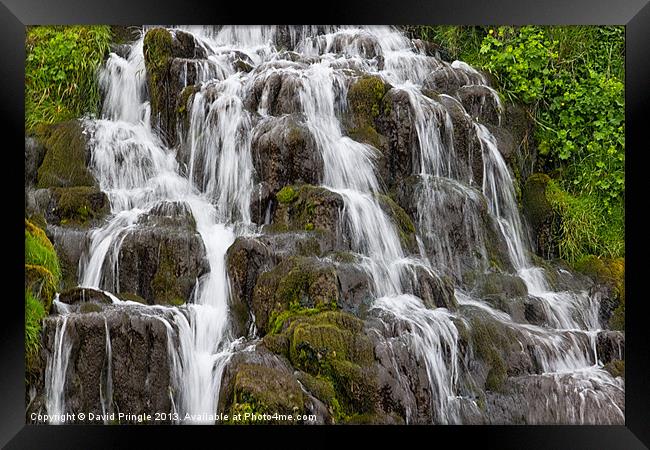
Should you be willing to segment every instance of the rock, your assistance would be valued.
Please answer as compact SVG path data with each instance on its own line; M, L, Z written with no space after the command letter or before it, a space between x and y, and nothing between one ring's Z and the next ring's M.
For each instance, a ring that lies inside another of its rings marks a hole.
M269 352L264 346L259 345L250 350L237 353L231 358L224 372L222 380L219 405L219 410L231 415L241 413L243 420L245 413L260 414L301 414L305 412L306 396L286 360ZM273 423L298 424L298 421L276 421L272 420L253 421L249 419L231 423Z
M253 75L257 74L254 79L253 83L244 101L247 109L253 112L259 111L272 116L281 116L287 114L301 113L302 109L301 103L299 95L302 90L302 83L298 74L287 71L267 71L269 64L259 67ZM305 64L297 62L285 62L281 65L302 69L307 68Z
M381 145L381 140L378 140L379 150L383 150L383 156L379 164L379 172L387 186L399 185L398 181L413 174L413 153L419 151L419 147L416 130L414 126L414 117L412 113L408 92L399 89L393 88L386 92L382 101L381 115L377 118L376 130L387 139L388 146Z
M395 225L401 242L402 247L408 251L413 252L417 252L417 246L415 232L415 227L409 216L394 200L387 196L382 194L376 194L376 197L382 210L389 216Z
M307 231L318 230L330 234L338 239L339 232L342 228L342 218L343 200L340 195L325 188L308 185L286 186L276 194L278 204L273 214L272 224L268 231L294 231L303 230Z
M88 242L90 230L71 227L65 227L53 225L47 226L47 233L55 249L60 262L62 277L62 289L70 289L78 285L78 273L79 263Z
M187 59L204 59L207 55L205 50L196 40L193 35L179 30L170 31L163 28L153 28L145 34L143 46L148 91L150 96L152 126L157 127L161 134L164 142L169 146L174 146L177 142L176 130L179 96L187 84L195 84L197 64Z
M623 333L618 331L604 330L598 332L596 342L596 351L599 359L604 365L615 360L620 360L625 359L625 337Z
M444 107L446 112L449 116L453 127L453 146L457 161L455 161L458 171L459 179L463 180L472 187L481 188L483 181L483 152L481 143L477 135L476 129L470 115L468 115L463 106L456 98L445 95L440 95L436 98Z
M590 255L578 261L575 265L576 270L583 274L587 275L596 285L591 288L591 294L599 296L600 300L599 319L602 326L609 327L616 330L625 331L625 258L601 258Z
M66 345L70 345L70 352L65 393L66 411L75 412L102 414L102 409L100 389L106 390L106 379L108 364L106 349L106 327L109 332L111 347L112 398L107 405L109 411L139 414L171 410L167 331L163 323L155 317L130 309L115 309L107 306L103 311L68 315L65 336ZM50 316L45 321L43 336L44 358L51 357L55 339L56 324L62 318ZM87 419L78 423L88 423Z
M479 85L485 84L482 76L479 72L468 70L454 63L450 64L444 63L441 67L433 71L425 80L423 84L425 88L430 89L443 94L454 95L458 90L464 86Z
M612 383L600 386L588 378L571 374L551 374L516 377L508 380L501 392L486 392L486 403L484 416L488 424L524 424L528 425L537 424L542 425L555 424L615 424L622 425L624 421L623 411L625 403L624 390ZM605 397L610 401L602 401Z
M347 94L347 101L348 111L345 117L344 124L348 135L353 139L359 142L372 145L383 154L387 154L388 150L388 139L377 131L377 122L383 111L383 105L382 100L390 88L379 76L364 75L356 80L350 85Z
M83 303L87 303L104 304L108 305L112 304L111 298L103 292L95 289L79 287L76 287L60 293L59 298L60 302L70 305L79 305Z
M78 187L54 188L50 189L51 193L45 215L46 220L53 225L75 226L88 227L95 225L110 212L110 206L108 198L104 192L100 191L97 187L85 186L76 186Z
M526 181L522 194L523 213L531 226L533 234L533 240L538 253L545 259L551 259L558 256L559 252L555 229L557 219L557 215L547 197L547 187L550 179L546 174L537 173L530 176Z
M457 306L457 302L454 293L454 282L448 277L440 277L432 271L423 266L415 266L405 284L405 292L410 293L420 298L425 306L433 309L439 307L446 308L453 311Z
M480 192L449 179L412 176L404 180L397 188L395 195L396 201L416 223L428 257L437 269L459 281L477 271L482 272L491 267L498 270L507 271L512 270L506 244L488 212L486 200Z
M112 280L109 272L106 277L105 283L109 290L119 279L117 294L124 292L136 294L145 299L148 304L179 305L184 303L189 299L198 279L209 270L205 258L205 249L202 239L193 226L194 220L185 204L162 204L140 217L138 227L127 232L119 249L117 271L118 280ZM177 212L172 215L162 214L173 210Z
M243 335L250 328L253 291L256 285L259 274L270 269L274 264L269 248L255 238L238 237L228 250L226 257L226 264L231 290L231 312L233 316L236 335Z
M472 85L470 86L462 86L456 91L456 95L469 115L481 123L499 126L501 121L500 119L502 111L501 103L498 97L498 93L487 86L479 85Z
M305 125L298 122L296 117L292 116L272 117L264 120L257 125L253 131L251 147L253 158L253 162L259 181L267 183L269 189L274 193L278 192L283 186L297 183L320 184L323 176L323 162L321 154L312 135Z
M302 309L334 309L339 302L339 292L334 265L318 258L292 257L284 260L271 270L258 275L257 282L253 291L251 304L257 329L264 334L282 325L281 315L284 311L291 310L298 311Z
M47 149L35 138L30 136L25 136L25 186L35 186L37 179L38 169L42 163Z
M88 139L82 128L81 122L77 120L73 120L66 122L59 123L44 128L38 138L46 150L44 159L38 170L38 180L37 187L41 188L58 187L89 186L97 186L96 180L87 168L90 158L90 153L87 147Z

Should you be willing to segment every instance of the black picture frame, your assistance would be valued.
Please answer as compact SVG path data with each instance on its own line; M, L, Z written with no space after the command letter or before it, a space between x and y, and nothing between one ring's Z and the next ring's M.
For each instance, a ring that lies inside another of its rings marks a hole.
M346 443L348 432L360 432L374 438L392 435L405 442L441 445L448 438L454 443L468 442L468 436L489 448L648 448L650 441L649 334L646 330L648 303L642 296L645 248L644 212L646 208L643 155L647 152L646 122L650 112L650 0L608 0L548 1L522 0L419 2L415 0L359 0L311 2L292 7L286 3L272 3L262 6L247 2L223 2L191 0L147 0L143 1L111 0L3 0L0 6L1 86L0 108L5 128L3 143L4 217L4 287L0 349L2 353L0 376L0 444L9 448L90 448L135 446L135 439L146 439L146 446L156 446L150 439L170 444L175 441L187 445L202 437L212 445L226 445L226 440L246 436L240 445L249 445L249 437L262 432L301 434L295 441L278 438L277 444L309 446L323 438ZM627 259L631 260L626 278L627 303L626 328L626 426L491 426L333 427L303 427L296 431L281 427L232 427L38 426L25 424L24 385L24 338L22 286L24 249L18 237L23 226L20 210L23 206L16 190L21 182L19 148L24 145L24 90L25 26L33 24L58 24L223 23L304 23L421 24L559 24L626 25L626 219Z

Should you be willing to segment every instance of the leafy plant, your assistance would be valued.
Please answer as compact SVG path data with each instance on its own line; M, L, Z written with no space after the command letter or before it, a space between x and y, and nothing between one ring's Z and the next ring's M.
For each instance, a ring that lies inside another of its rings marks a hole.
M28 28L26 38L25 97L26 129L30 130L40 123L49 124L78 117L84 114L97 112L100 97L96 79L97 68L103 61L108 51L111 38L110 26L35 26Z

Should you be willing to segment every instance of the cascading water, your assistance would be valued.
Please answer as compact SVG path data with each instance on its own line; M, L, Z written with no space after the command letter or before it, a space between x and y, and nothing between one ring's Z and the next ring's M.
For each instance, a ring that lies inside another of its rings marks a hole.
M142 227L144 217L164 202L181 203L189 208L204 247L208 270L197 279L192 293L183 306L147 306L110 297L119 307L132 308L163 323L167 338L171 402L180 422L214 423L212 416L218 409L222 376L240 341L254 336L237 336L231 322L229 282L225 256L237 236L260 233L251 220L251 200L256 197L252 142L256 127L271 116L293 113L312 135L323 163L322 187L341 196L344 231L361 269L368 274L374 299L368 313L390 329L396 323L400 333L382 340L389 350L405 344L423 366L429 383L430 420L436 423L463 423L470 414L480 414L478 403L463 387L468 371L459 326L470 326L463 312L477 310L514 331L522 348L532 342L539 377L553 380L554 396L569 395L570 388L579 393L581 404L562 401L557 421L598 423L618 420L622 413L617 396L624 390L621 382L603 371L597 356L598 299L583 292L553 292L542 269L531 264L523 224L519 216L513 181L490 129L471 117L458 99L445 94L433 95L427 90L438 76L446 76L462 86L482 86L500 114L503 109L498 97L481 74L460 61L449 64L427 54L397 30L387 27L290 27L286 43L293 51L279 50L275 41L282 31L276 27L187 27L178 29L190 34L206 58L183 59L178 82L181 89L193 83L195 92L187 105L187 123L177 125L178 143L170 149L152 124L143 51L143 36L132 44L126 58L111 53L98 79L105 95L101 118L83 121L90 138L91 169L110 201L112 215L104 225L93 230L79 268L79 286L120 292L119 261L124 240ZM380 78L407 102L412 127L410 176L419 182L413 194L420 255L402 246L397 225L382 207L380 197L386 189L378 175L379 149L348 137L341 117L345 115L348 89L363 72ZM523 324L465 291L462 277L469 270L487 271L488 247L494 237L486 235L485 220L488 215L504 242L514 273L524 281L530 298L541 303L548 326ZM47 410L50 414L65 412L65 379L70 346L65 333L68 317L65 312L57 326L46 378ZM460 309L428 308L407 282L422 268L433 278L447 274L460 283L455 292ZM449 104L460 111L469 137L479 144L476 154L461 155L454 146L455 131ZM107 361L100 385L102 413L112 410L113 387L109 325L105 322ZM460 211L461 227L450 227L445 215L451 202ZM285 93L282 113L275 112L278 90ZM469 256L459 256L458 240L470 249ZM233 57L244 62L248 70L236 70ZM416 410L405 413L407 422L416 420ZM271 204L267 205L265 224L271 222ZM477 173L474 158L482 160L482 173ZM603 413L584 413L599 404Z

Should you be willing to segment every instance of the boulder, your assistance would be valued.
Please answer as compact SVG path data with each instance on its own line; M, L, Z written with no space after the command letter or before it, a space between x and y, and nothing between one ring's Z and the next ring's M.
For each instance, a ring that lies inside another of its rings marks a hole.
M284 186L297 183L318 184L322 181L323 173L323 161L320 151L316 146L314 138L306 126L298 121L297 117L293 116L270 117L262 121L254 128L251 146L253 162L259 181L266 183L271 192L276 193Z

